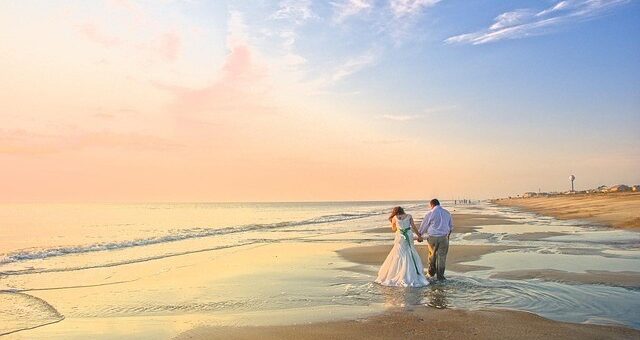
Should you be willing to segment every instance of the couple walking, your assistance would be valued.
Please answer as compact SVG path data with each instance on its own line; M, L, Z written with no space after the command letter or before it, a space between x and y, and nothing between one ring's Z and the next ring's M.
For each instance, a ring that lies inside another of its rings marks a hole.
M386 286L419 287L428 285L429 281L424 274L423 264L413 242L413 234L417 235L418 242L423 242L423 237L426 233L426 241L429 253L428 260L428 273L429 277L444 281L445 263L449 245L449 237L453 229L452 219L450 213L442 207L437 199L432 199L430 203L430 210L425 216L419 228L417 228L411 215L405 213L402 207L395 207L390 215L391 229L395 234L394 245L381 267L375 282Z

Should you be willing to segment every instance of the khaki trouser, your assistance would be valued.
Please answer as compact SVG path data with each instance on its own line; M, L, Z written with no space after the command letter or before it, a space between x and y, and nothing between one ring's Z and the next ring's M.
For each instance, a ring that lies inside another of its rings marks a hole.
M449 244L449 240L448 236L428 236L426 240L427 242L429 252L428 261L428 274L432 276L436 275L439 280L444 278L445 267L446 257L448 252Z

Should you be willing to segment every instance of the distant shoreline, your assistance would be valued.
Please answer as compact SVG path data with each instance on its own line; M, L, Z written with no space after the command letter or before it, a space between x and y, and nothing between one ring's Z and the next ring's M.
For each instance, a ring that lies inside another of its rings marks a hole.
M502 206L516 207L524 210L561 219L583 219L616 228L621 228L640 231L640 192L625 192L621 193L589 193L554 195L522 198L504 198L491 200L490 202Z

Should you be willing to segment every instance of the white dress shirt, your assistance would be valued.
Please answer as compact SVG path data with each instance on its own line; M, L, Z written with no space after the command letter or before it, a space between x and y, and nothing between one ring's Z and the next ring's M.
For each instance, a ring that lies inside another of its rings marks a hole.
M420 233L424 235L425 231L428 235L437 237L442 236L447 236L453 229L453 225L451 216L449 212L443 208L441 206L437 205L428 212L425 216L420 226Z

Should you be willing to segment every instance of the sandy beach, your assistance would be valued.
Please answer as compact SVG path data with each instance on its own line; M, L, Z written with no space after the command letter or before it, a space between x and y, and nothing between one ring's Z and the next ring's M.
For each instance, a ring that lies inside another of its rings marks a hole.
M585 219L613 227L640 230L640 193L610 193L606 194L588 194L562 195L546 197L517 198L493 200L493 203L503 206L517 207L525 210L561 219Z
M602 284L633 288L640 288L640 273L636 272L617 272L590 270L585 273L572 273L566 271L547 269L542 270L510 271L498 273L491 275L492 278L501 278L514 280L535 279L543 279L571 283Z
M455 221L454 233L468 233L477 230L478 227L486 225L501 225L516 224L517 222L512 219L506 218L503 216L468 213L454 213L453 214ZM368 232L377 233L384 233L389 232L390 228L388 227L378 227L367 230ZM422 216L414 216L416 225L419 226L422 221Z
M440 310L423 307L419 307L413 310L405 310L390 312L369 319L284 326L242 327L199 327L176 336L176 340L225 338L229 339L392 339L423 338L452 339L474 338L479 339L637 339L640 335L640 331L621 327L596 325L575 324L551 321L527 312L493 310L489 311Z
M463 262L470 262L479 259L482 255L503 250L512 249L512 247L506 246L470 245L454 245L450 245L450 250L447 259L447 268L457 272L465 272L484 269L485 267L461 264ZM380 245L376 246L365 246L342 249L337 253L347 260L360 264L377 265L383 262L392 247L391 245ZM425 264L428 254L428 250L425 242L416 247Z

